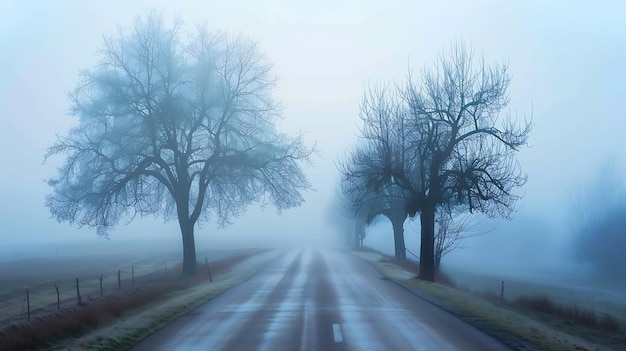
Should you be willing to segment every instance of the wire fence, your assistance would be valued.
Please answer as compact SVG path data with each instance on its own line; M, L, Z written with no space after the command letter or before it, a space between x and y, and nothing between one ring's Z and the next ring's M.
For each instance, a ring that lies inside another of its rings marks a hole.
M65 308L83 304L95 298L108 296L120 291L134 287L145 286L153 283L157 277L169 273L176 276L179 265L174 266L170 263L169 268L167 264L157 266L153 265L133 265L99 274L85 274L72 278L66 278L34 284L28 288L6 292L0 298L0 324L28 321L38 315L53 313Z
M26 262L0 267L0 334L4 328L16 324L27 323L31 320L45 319L52 314L61 313L91 302L97 303L103 299L115 298L117 294L126 294L128 289L161 286L165 283L169 284L180 277L182 265L178 254L169 255L137 257L127 264L121 263L118 270L107 269L115 258L100 260L70 259L57 261L35 260L36 264ZM211 283L215 274L226 273L233 265L251 255L264 250L245 250L223 251L206 250L199 255L205 256L203 262L198 260L198 278L206 277ZM211 256L212 260L208 260L207 256Z

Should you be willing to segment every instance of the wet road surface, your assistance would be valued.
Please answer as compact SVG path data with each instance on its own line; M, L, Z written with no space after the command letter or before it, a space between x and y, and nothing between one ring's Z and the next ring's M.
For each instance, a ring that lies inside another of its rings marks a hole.
M509 350L504 345L450 314L433 305L398 285L385 279L367 263L345 251L310 248L303 248L287 252L246 281L178 319L138 344L133 350L444 350Z

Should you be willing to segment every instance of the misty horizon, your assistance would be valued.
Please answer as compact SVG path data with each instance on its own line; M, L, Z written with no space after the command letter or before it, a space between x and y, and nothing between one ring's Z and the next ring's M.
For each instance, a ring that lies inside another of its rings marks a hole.
M621 134L626 121L615 107L622 97L626 78L626 27L622 25L626 7L615 2L585 3L531 1L518 3L485 0L474 3L446 1L435 4L423 2L321 2L301 6L279 0L273 6L251 5L244 1L209 5L199 2L113 2L95 5L79 2L37 3L29 7L17 2L5 2L0 7L4 25L0 39L5 52L0 61L6 72L0 83L0 157L5 161L0 176L0 241L0 260L55 256L57 248L78 247L86 252L113 252L129 243L147 242L146 246L181 251L179 229L175 221L164 223L163 218L149 216L120 223L110 234L110 240L99 238L94 230L56 222L44 204L44 196L52 191L43 180L53 177L63 158L52 158L42 165L46 148L78 122L67 114L70 107L66 94L78 83L78 71L96 65L103 35L116 35L116 26L128 27L135 16L143 16L152 6L163 13L166 23L179 15L188 29L205 20L211 30L243 35L254 40L271 63L278 80L274 93L283 108L278 130L291 134L302 132L306 145L317 144L318 152L303 169L315 189L304 193L304 205L278 213L273 207L250 206L244 214L222 229L215 220L195 227L198 248L223 248L297 245L301 243L342 244L345 236L327 220L339 179L336 163L357 141L359 103L366 88L381 82L402 81L409 70L416 72L433 65L437 54L455 40L463 39L471 43L476 55L490 62L507 62L511 73L510 103L504 112L519 120L532 119L533 127L528 146L515 155L529 181L518 191L524 197L516 204L512 221L479 219L491 232L466 241L465 248L447 256L443 267L470 267L474 270L524 272L531 274L573 274L582 267L572 252L574 217L570 195L581 189L585 192L605 164L613 162L623 175L626 155ZM393 240L390 222L381 217L368 229L364 245L393 253ZM419 221L405 221L405 236L408 250L419 252Z

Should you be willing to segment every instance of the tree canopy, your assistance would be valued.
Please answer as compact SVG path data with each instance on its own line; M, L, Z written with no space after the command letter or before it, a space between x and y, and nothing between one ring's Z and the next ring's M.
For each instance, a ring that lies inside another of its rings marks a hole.
M276 81L270 64L260 52L255 42L223 33L212 33L202 26L191 32L184 32L179 21L168 27L160 15L153 11L144 18L136 18L131 28L120 28L117 36L105 38L99 62L95 67L81 71L79 84L69 94L72 115L78 117L78 124L49 148L46 156L63 155L65 160L56 177L48 181L54 192L46 197L46 203L56 220L97 228L99 234L106 235L123 218L162 214L166 220L177 219L180 225L184 251L183 274L193 274L195 270L194 226L200 220L214 219L223 226L242 213L249 204L259 202L273 204L280 210L303 204L302 191L311 187L300 166L301 161L308 161L313 150L304 145L300 136L289 136L277 130L276 123L282 112L271 94Z

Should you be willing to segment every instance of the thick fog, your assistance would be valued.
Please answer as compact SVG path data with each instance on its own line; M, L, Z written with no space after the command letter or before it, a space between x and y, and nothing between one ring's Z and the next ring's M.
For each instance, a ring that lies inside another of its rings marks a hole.
M213 222L201 224L195 236L202 247L269 246L307 242L330 244L340 243L347 236L327 221L339 177L335 164L356 143L359 104L364 90L369 84L403 80L409 70L417 71L432 64L438 52L457 39L466 40L486 62L506 61L512 74L509 105L505 112L524 120L532 118L533 126L528 148L523 148L516 156L529 182L519 191L523 196L512 221L492 220L486 222L489 233L466 242L466 248L447 257L445 264L529 273L561 272L576 266L571 245L573 213L571 195L590 184L607 161L620 166L626 164L626 152L622 146L626 115L620 105L626 91L626 4L616 1L500 1L494 0L458 1L240 1L218 2L192 1L110 1L97 3L81 1L1 1L0 6L0 65L3 74L0 83L0 259L56 254L56 248L81 251L88 246L113 251L123 247L159 245L170 248L181 244L177 223L150 217L118 225L107 241L97 237L95 231L55 222L44 205L44 196L51 190L43 180L52 177L62 159L54 158L41 165L47 148L76 122L68 113L67 92L77 85L79 70L96 65L103 35L112 35L152 8L162 11L167 21L179 16L187 26L206 22L209 28L251 37L273 64L273 73L280 77L274 95L282 104L284 117L278 128L291 134L303 131L307 145L317 143L318 153L305 171L316 190L305 193L305 205L277 214L275 209L252 207L233 224L221 229ZM367 232L366 245L393 252L391 225L381 217ZM419 252L419 222L406 221L405 232L408 250Z

